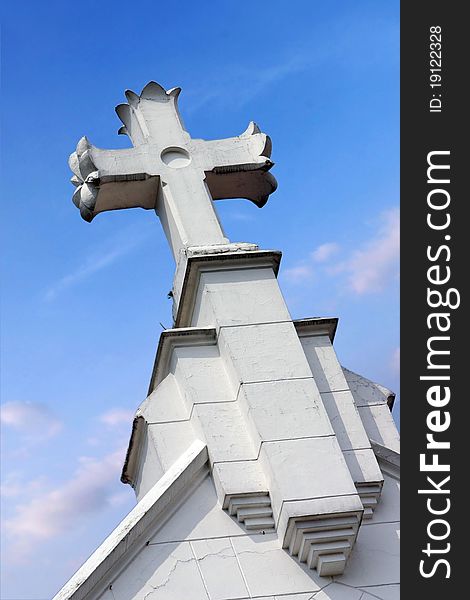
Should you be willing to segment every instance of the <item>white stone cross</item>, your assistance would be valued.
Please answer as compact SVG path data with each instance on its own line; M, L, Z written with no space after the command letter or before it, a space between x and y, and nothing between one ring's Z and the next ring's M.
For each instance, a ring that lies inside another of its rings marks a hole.
M139 207L157 211L176 260L182 248L186 247L228 243L217 217L212 200L230 198L247 198L261 208L276 188L276 181L268 171L274 165L270 160L271 140L252 121L245 132L238 137L211 141L192 139L185 130L178 110L177 101L180 87L167 91L157 83L149 82L139 96L131 91L126 91L128 103L117 106L116 111L124 126L118 131L131 137L133 148L117 150L104 150L92 146L85 136L80 140L75 151L70 157L69 164L74 174L72 181L77 188L72 199L85 220L90 221L100 212L116 209Z

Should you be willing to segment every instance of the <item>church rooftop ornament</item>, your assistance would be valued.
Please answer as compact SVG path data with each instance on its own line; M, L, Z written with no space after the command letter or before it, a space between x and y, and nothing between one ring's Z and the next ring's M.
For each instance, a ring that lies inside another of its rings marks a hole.
M117 105L116 111L123 124L118 133L128 135L134 147L129 149L107 150L94 147L85 136L79 141L75 152L70 156L69 165L74 174L71 181L77 188L73 196L73 202L79 209L82 217L89 223L98 213L111 210L137 207L156 210L175 255L184 247L228 243L212 205L213 200L232 198L246 198L262 208L277 186L276 180L269 172L274 163L270 160L271 150L271 139L252 121L243 133L237 137L211 141L192 139L184 127L178 108L179 87L166 91L159 83L149 82L139 95L129 90L125 92L129 103Z

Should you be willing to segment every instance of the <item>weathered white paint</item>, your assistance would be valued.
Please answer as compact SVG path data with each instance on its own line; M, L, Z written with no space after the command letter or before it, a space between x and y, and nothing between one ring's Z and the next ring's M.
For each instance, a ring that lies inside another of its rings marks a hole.
M216 327L246 324L265 323L290 320L289 312L282 296L279 292L279 287L272 267L260 268L248 268L250 263L246 260L245 268L220 271L203 271L199 280L199 288L196 293L196 302L192 318L192 325L200 327L207 326L216 326Z
M254 439L261 441L271 441L322 436L335 434L322 404L321 399L313 379L304 379L284 380L255 383L245 383L241 385L238 398Z
M340 365L328 335L319 335L317 336L301 336L300 339L311 370L320 392L332 392L349 390L341 365Z

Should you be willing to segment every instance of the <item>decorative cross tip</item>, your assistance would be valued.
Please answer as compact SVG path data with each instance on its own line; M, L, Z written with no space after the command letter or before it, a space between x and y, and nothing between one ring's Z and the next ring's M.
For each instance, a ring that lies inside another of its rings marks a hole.
M92 147L85 136L80 139L77 145L76 151L69 156L69 166L74 174L70 181L77 187L74 193L72 199L76 207L79 208L82 218L89 222L92 220L99 186L99 173L92 159L90 149Z

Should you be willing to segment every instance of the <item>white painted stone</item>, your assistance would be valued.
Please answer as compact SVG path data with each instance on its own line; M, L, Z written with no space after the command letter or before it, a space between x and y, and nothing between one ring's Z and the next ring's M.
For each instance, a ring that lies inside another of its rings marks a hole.
M159 423L189 419L190 412L181 395L179 386L174 375L170 372L157 387L146 399L141 405L137 412L137 416L143 416L148 423Z
M250 422L253 434L259 441L271 441L302 437L311 437L329 435L334 433L327 416L319 393L314 381L310 379L287 380L263 383L243 384L240 388L238 399L242 405L242 409Z
M135 450L139 453L138 469L134 479L134 487L137 499L139 502L143 497L155 484L163 475L164 471L155 446L152 439L149 440L147 426L145 425L142 439L140 443L141 447Z
M214 539L195 541L191 542L192 547L209 594L210 600L229 600L248 597L249 593L247 589L236 557L229 537L220 539Z
M260 457L261 463L264 467L269 484L275 518L279 517L281 507L291 501L352 495L356 497L360 507L361 505L355 487L344 458L335 437L323 437L281 441L275 442L265 442L262 446ZM305 517L313 514L306 512Z
M187 327L192 323L200 277L206 272L260 269L268 269L277 275L282 252L273 250L262 250L256 244L240 243L235 243L187 247L180 252L173 283L173 303L172 312L176 328Z
M280 546L279 540L275 534L268 534L264 535L256 535L232 538L233 545L250 592L251 596L289 594L304 592L314 592L318 590L325 584L325 580L316 575L314 571L309 571L299 563L293 560Z
M397 452L400 452L400 443L399 434L388 406L384 403L379 405L371 405L359 407L358 410L365 428L370 439L379 443Z
M279 596L277 596L277 595L272 598L275 600L313 600L312 594L309 592L305 593L295 594L290 594Z
M244 494L255 495L268 492L269 488L263 471L258 460L248 460L246 461L232 461L214 464L212 474L219 501L224 509L228 508L228 504L230 497Z
M192 552L189 542L147 545L127 568L125 572L112 583L112 589L115 600L148 600L188 598L196 600L207 600L207 596L202 578L198 569L196 560Z
M301 336L300 340L315 380L320 392L331 392L348 390L349 388L344 375L343 370L338 360L330 339L327 335L320 335L318 336Z
M306 327L297 325L299 335L316 382L321 392L321 397L340 446L345 454L345 458L354 481L359 484L377 484L375 499L365 498L361 495L366 509L364 516L368 518L372 515L373 507L370 503L375 503L380 494L380 485L383 477L376 459L370 448L370 440L355 403L354 398L348 387L343 371L331 343L331 335L313 335L312 326Z
M370 443L352 396L349 391L343 391L341 392L326 392L322 393L321 397L330 421L342 450L347 450L357 448L366 448L370 447Z
M375 525L371 524L360 528L359 535L343 576L338 577L338 581L356 587L395 584L399 583L399 526L395 523L380 523Z
M211 465L215 462L248 460L257 458L258 448L248 434L245 421L237 403L227 402L228 403L204 404L197 405L194 410L194 416L199 422L200 426L199 430L210 447L210 455Z
M383 386L368 379L343 367L344 374L355 400L357 407L372 404L386 404L395 398L395 394Z
M373 451L370 449L362 449L360 450L347 450L343 452L344 456L352 478L355 483L383 482L383 475L379 467Z
M363 591L355 589L351 587L332 582L330 583L323 589L316 594L312 600L363 600Z
M221 328L219 335L219 345L221 354L225 360L232 363L239 382L245 383L295 378L306 378L312 375L299 342L295 329L292 322L283 322L270 324Z
M186 450L197 438L197 436L192 426L190 421L174 421L176 422L149 424L147 429L148 443L153 444L163 471L166 471Z
M269 268L239 269L210 272L205 272L201 274L197 298L191 324L198 327L207 326L224 326L273 322L290 320L290 316L279 288L273 269Z
M216 345L175 347L171 361L171 368L182 392L188 409L192 409L193 404L204 403L224 402L235 400L237 389L232 387L229 380L222 360Z
M218 500L211 477L207 476L201 482L196 489L192 490L191 496L185 499L184 503L177 509L171 519L164 523L152 538L152 543L207 539L229 536L245 535L246 533L242 527L223 510Z

